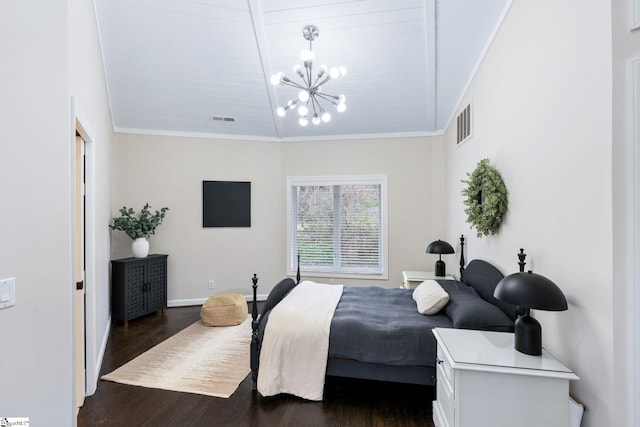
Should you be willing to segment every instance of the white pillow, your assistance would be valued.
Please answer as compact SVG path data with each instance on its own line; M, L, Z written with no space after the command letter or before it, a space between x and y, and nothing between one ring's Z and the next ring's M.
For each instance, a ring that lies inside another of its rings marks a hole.
M426 280L416 287L412 295L414 300L416 301L418 312L422 314L431 315L438 313L448 302L449 296L447 292L434 280Z

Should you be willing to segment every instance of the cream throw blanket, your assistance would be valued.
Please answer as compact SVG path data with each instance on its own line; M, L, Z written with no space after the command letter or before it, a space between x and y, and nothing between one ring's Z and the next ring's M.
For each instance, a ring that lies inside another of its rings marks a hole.
M330 285L304 281L299 284L271 311L265 331L260 354L260 361L257 385L259 392L264 396L271 396L281 393L288 393L305 399L317 401L322 400L328 353L330 326L334 312L342 294L343 285Z

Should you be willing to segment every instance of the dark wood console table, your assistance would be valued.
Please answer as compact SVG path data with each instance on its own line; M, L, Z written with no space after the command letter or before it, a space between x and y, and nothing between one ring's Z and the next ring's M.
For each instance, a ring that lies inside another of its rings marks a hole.
M161 309L165 315L167 306L167 255L154 254L143 258L129 258L112 260L112 318L116 321L124 321L125 328L129 326L127 321Z

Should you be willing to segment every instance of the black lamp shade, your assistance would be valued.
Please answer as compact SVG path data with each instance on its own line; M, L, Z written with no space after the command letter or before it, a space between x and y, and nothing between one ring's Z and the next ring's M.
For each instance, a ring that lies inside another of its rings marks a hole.
M454 253L454 249L450 244L445 241L438 240L429 244L426 249L426 253L441 254L450 254Z
M520 307L550 311L562 311L568 308L566 299L564 295L557 285L547 278L541 275L530 272L527 273L519 272L510 275L502 279L495 288L494 297L498 299L515 305Z
M450 244L446 242L441 240L437 240L429 244L426 249L426 253L432 253L440 255L435 264L435 276L446 276L446 267L444 261L441 260L441 254L450 254L454 253L454 249Z
M568 308L565 296L555 283L543 276L530 272L518 272L510 275L502 279L495 288L494 297L517 306L519 315L515 322L515 328L514 347L520 352L531 355L542 355L542 348L541 325L536 319L530 316L529 309L537 309L551 311L562 311Z

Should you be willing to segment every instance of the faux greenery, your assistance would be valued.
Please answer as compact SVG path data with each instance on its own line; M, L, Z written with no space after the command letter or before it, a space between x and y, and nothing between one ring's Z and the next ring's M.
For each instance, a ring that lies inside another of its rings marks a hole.
M138 215L132 208L123 207L119 210L120 216L113 219L112 224L108 225L111 229L124 231L131 239L146 238L155 233L155 229L162 223L166 212L170 208L164 207L152 213L150 210L150 205L146 203Z
M489 165L489 159L483 159L478 164L475 170L471 173L467 173L468 179L461 182L468 184L466 188L462 190L462 195L465 196L464 203L466 205L465 212L467 215L467 222L476 229L478 238L479 236L496 234L508 209L507 190L505 185L499 173L496 169Z

